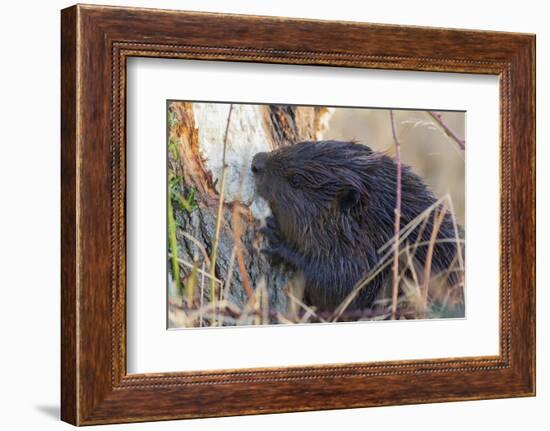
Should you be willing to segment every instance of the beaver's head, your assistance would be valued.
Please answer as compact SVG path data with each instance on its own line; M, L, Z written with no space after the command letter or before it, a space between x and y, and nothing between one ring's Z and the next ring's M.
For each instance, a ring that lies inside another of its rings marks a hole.
M349 215L367 199L365 179L377 157L368 146L348 142L334 141L319 141L317 142L303 142L267 153L263 152L256 154L252 162L251 168L255 178L258 194L268 202L283 231L289 236L294 235L302 236L316 226L320 227L341 220L343 216Z

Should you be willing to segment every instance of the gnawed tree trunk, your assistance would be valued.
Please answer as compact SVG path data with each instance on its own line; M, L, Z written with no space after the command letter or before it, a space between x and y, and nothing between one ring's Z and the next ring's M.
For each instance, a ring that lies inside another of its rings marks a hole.
M260 151L269 151L301 141L319 139L330 112L325 108L272 105L256 105L172 102L168 106L169 146L169 197L172 205L179 262L180 283L171 283L172 288L179 288L184 302L191 277L196 277L192 287L204 301L212 301L208 275L213 250L222 179L224 138L227 130L223 216L220 228L217 258L215 262L216 279L214 292L217 300L224 299L243 309L259 288L265 289L269 306L270 320L278 313L286 315L291 304L285 291L292 275L286 270L272 267L260 251L264 241L257 230L269 212L267 204L255 194L254 181L250 168L253 156Z

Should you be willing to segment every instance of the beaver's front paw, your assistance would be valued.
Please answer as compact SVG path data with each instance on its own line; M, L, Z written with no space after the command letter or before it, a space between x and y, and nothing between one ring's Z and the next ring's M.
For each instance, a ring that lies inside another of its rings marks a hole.
M273 246L280 244L282 241L279 226L276 220L273 216L266 217L266 224L264 227L260 228L259 232L264 235Z
M269 246L262 248L261 252L268 256L272 265L280 264L283 260L283 257L286 246L283 241L281 235L278 223L273 216L266 217L266 225L258 231L265 236L269 242Z
M276 266L281 265L285 263L283 256L284 252L280 246L278 247L265 247L260 250L266 257L272 266Z

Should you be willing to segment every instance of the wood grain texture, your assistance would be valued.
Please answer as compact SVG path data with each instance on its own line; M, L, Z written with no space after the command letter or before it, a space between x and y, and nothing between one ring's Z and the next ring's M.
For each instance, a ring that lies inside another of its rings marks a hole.
M76 83L76 67L77 61L76 36L77 32L76 9L72 8L62 14L61 31L61 170L61 251L62 258L61 273L61 312L62 316L61 337L61 416L63 420L73 423L77 422L78 399L77 390L77 342L76 255L76 214L77 210L76 199Z
M533 395L535 390L535 183L534 101L535 39L533 35L213 14L79 5L62 10L62 419L76 425L355 407ZM125 148L126 58L140 56L195 59L494 74L500 76L501 134L501 329L500 356L302 367L127 375L125 343Z

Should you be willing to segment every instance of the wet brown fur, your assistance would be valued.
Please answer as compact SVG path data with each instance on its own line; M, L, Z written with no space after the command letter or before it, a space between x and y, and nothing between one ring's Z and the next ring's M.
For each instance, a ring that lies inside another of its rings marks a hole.
M268 239L271 246L264 251L275 261L281 261L304 273L305 281L304 301L320 310L334 310L352 290L355 284L366 276L381 260L380 248L394 237L394 210L396 202L396 180L397 166L392 158L372 151L369 147L351 142L331 141L303 142L268 153L257 153L252 164L258 192L269 204L273 215L268 218L262 232ZM401 229L436 202L436 198L420 178L406 166L402 166L402 178ZM369 308L381 286L391 280L392 274L389 266L364 287L348 310ZM444 272L451 266L456 254L456 241L438 241L435 245L431 264L433 272ZM438 239L454 240L456 236L451 216L447 213L438 233ZM417 229L408 238L411 244L421 235L420 242L429 242L434 218L430 217L423 230ZM421 246L416 251L414 258L417 264L424 266L428 246ZM457 277L451 272L451 282Z

